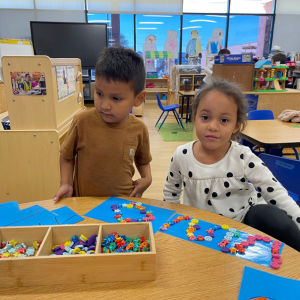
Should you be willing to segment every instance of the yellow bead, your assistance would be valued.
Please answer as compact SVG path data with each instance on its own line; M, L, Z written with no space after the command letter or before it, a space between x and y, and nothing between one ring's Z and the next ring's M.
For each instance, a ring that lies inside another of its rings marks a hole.
M79 248L75 248L72 253L75 254L76 253L80 253L81 251L81 249Z
M14 255L16 257L20 255L18 252L15 252Z
M36 240L33 244L33 247L37 250L39 248L39 244Z
M227 225L222 225L221 228L225 230L228 230L229 228L229 226Z
M60 247L60 245L54 245L52 248L52 250L58 247Z
M86 241L88 240L87 236L86 238L82 233L80 237L82 237L80 238Z
M191 222L195 224L197 224L199 221L196 219L192 219Z
M187 236L191 236L195 234L189 232L188 234L187 232Z
M2 254L2 257L10 257L10 254L7 252L6 252Z
M71 243L71 241L66 241L64 244L65 247L70 245Z
M133 205L132 204L128 204L126 207L129 209L133 208Z
M17 240L16 242L13 238L13 240L9 241L9 245L10 244L13 246L11 247L15 247L16 243L17 245Z
M86 252L82 251L80 251L79 254L86 254Z

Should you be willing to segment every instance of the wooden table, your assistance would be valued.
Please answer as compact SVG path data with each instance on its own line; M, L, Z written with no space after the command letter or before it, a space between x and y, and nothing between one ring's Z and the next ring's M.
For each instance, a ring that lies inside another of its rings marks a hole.
M248 91L243 93L247 94L258 95L257 110L268 109L272 110L275 118L277 118L280 113L287 109L300 110L300 90L292 89L287 89L287 92L258 92Z
M284 122L276 119L274 120L252 120L248 121L246 128L241 134L242 138L262 148L265 148L266 153L270 153L270 150L276 148L287 148L300 147L300 124L296 123Z
M209 299L232 300L238 298L244 267L247 266L285 277L300 280L300 253L285 245L282 252L282 264L279 270L275 270L207 248L157 231L155 238L157 257L157 274L156 281L123 282L69 285L45 286L9 288L0 288L0 299L101 299L149 299ZM179 213L217 224L226 224L239 230L254 234L262 233L246 225L210 212L179 204L147 199L139 199L143 203L174 210ZM56 203L51 200L39 201L20 205L21 209L37 204L47 209L52 210L66 205L82 216L90 210L103 202L107 198L68 198ZM81 223L100 223L99 221L85 217ZM137 201L137 198L129 197L125 199ZM60 276L58 268L56 276ZM81 266L74 266L75 269Z
M187 100L187 106L186 115L185 120L186 118L186 123L188 122L189 110L189 106L190 98L193 98L197 92L196 90L192 91L178 91L178 95L179 93L182 97L181 106L181 119L183 119L183 112L184 102L184 98L188 99Z

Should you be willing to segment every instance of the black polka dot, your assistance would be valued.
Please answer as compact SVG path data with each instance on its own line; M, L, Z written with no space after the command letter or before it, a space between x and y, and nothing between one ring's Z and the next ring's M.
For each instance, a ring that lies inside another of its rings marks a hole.
M257 187L257 189L260 193L261 192L261 188L259 187Z
M209 192L209 188L207 188L204 190L205 194L208 194Z
M170 176L173 177L175 175L171 172L170 171Z
M271 202L270 203L274 205L276 205L276 201L273 199L269 201Z
M225 181L224 184L224 185L227 189L229 186L229 182Z
M241 178L240 180L241 182L245 182L246 181L245 178Z
M241 190L243 189L238 189Z
M260 198L261 197L261 193L257 193L257 197Z
M297 217L296 219L297 223L300 223L300 217Z
M172 193L172 196L175 197L178 195L176 193Z
M171 162L173 162L173 156L171 159Z
M248 164L249 168L254 168L255 166L256 165L252 162L251 162Z
M249 201L249 205L252 206L253 206L253 202Z
M265 163L262 163L262 165L266 167Z
M250 189L246 189L244 190L248 190Z
M234 212L234 209L232 208L230 208L229 211Z
M228 174L227 172L227 177L233 177L233 175L230 171Z
M273 192L274 190L274 188L270 187L268 187L267 190L269 192Z
M227 195L225 196L229 197L231 194L231 192L229 192L225 194Z
M185 149L181 152L184 154L188 153L187 152L187 149Z
M213 196L214 198L218 196L219 195L215 192L213 192L212 194L212 198Z
M178 184L174 184L176 185L174 186L178 188L180 185Z
M240 157L242 159L244 159L244 154L241 154Z
M179 174L181 174L181 171L179 171Z
M224 215L222 214L218 214L222 216Z
M184 180L183 182L184 188L186 185L185 181Z
M163 201L166 201L164 198Z
M208 200L208 205L212 206L210 205L212 205L211 200Z
M168 177L167 175L166 181L168 181Z
M246 207L244 206L242 207L240 208L243 209Z
M194 175L193 174L190 170L188 174L190 178Z
M274 178L271 179L275 182L276 182L278 181Z
M288 215L287 215L291 220L292 218L292 216Z

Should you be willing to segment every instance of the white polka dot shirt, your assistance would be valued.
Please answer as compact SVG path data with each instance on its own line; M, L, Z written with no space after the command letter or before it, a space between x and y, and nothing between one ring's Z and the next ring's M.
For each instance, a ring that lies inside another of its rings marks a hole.
M180 195L184 189L183 204L195 207L216 213L239 221L243 221L243 219L250 207L256 204L268 204L275 205L286 212L294 221L300 230L300 208L276 179L270 171L258 157L252 153L250 149L233 141L230 148L224 158L214 164L208 165L202 164L194 157L192 149L194 142L190 142L177 148L171 160L164 189L164 200L177 203L180 203Z

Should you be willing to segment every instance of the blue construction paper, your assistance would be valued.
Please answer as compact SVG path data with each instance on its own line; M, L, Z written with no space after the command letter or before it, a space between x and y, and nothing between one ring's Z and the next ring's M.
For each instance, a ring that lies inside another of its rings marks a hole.
M129 201L121 198L111 197L84 215L87 217L110 223L119 222L114 218L115 214L111 209L111 205L115 204L118 205L124 203L128 204L134 201ZM175 211L154 206L142 204L146 210L153 211L153 215L156 219L154 221L150 221L152 224L154 234L158 231L162 224L166 222L175 212ZM136 219L145 217L145 215L140 213L138 209L134 208L130 209L121 207L122 208L118 208L122 211L122 218L132 218Z
M57 216L56 217L57 224L62 225L68 224L68 225L77 223L84 220L84 218L79 215L68 207L66 206L59 208L52 211L53 214L54 212Z
M17 201L12 201L14 202L9 202L0 204L0 223L2 219L2 218L6 218L20 210L19 206Z
M275 300L300 300L300 281L279 276L245 266L242 281L238 300L246 300L255 299L261 297L266 297L262 299Z
M26 208L27 209L20 210L15 213L0 220L0 227L13 226L28 226L39 225L38 221L40 216L37 216L42 213L48 214L45 212L51 213L46 209L38 205L34 205L34 206Z
M176 224L170 226L166 231L161 231L167 234L183 239L193 243L213 249L222 252L220 247L218 245L225 237L227 230L220 229L213 232L215 236L211 242L203 241L193 241L189 240L186 231L191 221L183 220ZM250 261L254 262L267 267L270 267L270 263L272 262L272 258L271 247L273 240L270 241L272 242L268 243L261 241L256 241L254 246L247 246L245 253L243 254L237 252L236 254L224 253L224 255L230 255L234 256ZM197 220L199 221L198 225L200 225L201 229L194 232L195 238L199 235L205 237L206 235L206 230L216 225L223 225L221 224L215 224L207 222L201 220ZM237 237L233 237L227 246L229 248L234 247L234 244L239 243L242 241L247 241L247 237L252 234L245 233L237 230L241 236ZM169 221L184 215L176 214ZM282 242L281 248L279 253L281 253L284 245Z

